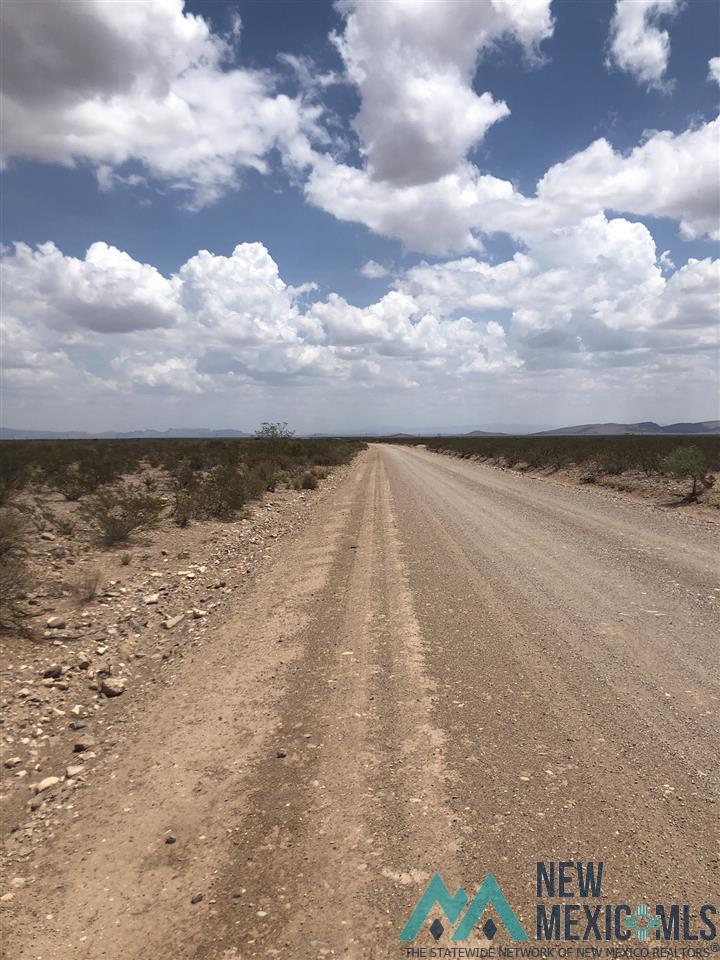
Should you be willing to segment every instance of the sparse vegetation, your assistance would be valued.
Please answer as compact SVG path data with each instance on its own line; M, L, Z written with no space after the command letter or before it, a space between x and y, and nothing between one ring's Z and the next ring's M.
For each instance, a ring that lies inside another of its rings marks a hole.
M22 601L28 588L29 578L26 563L27 550L26 539L26 526L21 514L4 506L0 511L0 630L20 627L25 614Z
M720 439L715 437L690 437L686 439L669 436L638 436L628 435L620 437L545 437L519 436L474 438L470 437L419 438L400 442L425 444L429 449L450 452L465 458L501 460L509 467L525 464L529 469L548 468L557 470L573 466L582 467L587 476L618 476L626 472L637 470L649 476L672 472L667 464L667 457L676 450L684 451L693 446L704 459L706 472L720 469Z
M97 594L101 580L100 572L96 569L91 569L84 572L69 584L68 587L73 596L78 603L86 603L93 599Z
M667 457L662 461L662 470L678 478L687 478L692 480L692 490L689 494L690 498L696 498L698 493L698 484L703 482L708 472L707 460L702 450L697 445L692 444L677 447L669 453Z
M11 457L3 456L0 460L0 505L5 505L24 487L28 479L29 471L24 457Z
M298 439L284 422L263 424L254 438L9 441L0 442L0 626L19 630L33 601L24 603L37 565L52 564L50 575L37 580L43 597L58 599L69 594L81 605L95 598L101 585L100 569L76 567L74 573L62 573L60 564L73 567L79 558L85 559L95 543L105 548L124 543L134 535L151 530L165 519L182 528L193 522L232 519L251 501L267 491L293 487L312 490L332 467L349 461L364 443L337 439ZM130 565L132 556L128 551L118 557L122 567Z
M150 529L156 525L160 518L164 503L161 498L140 492L127 487L121 487L117 489L105 488L98 492L81 507L81 514L93 530L101 543L107 547L127 540L132 533Z
M311 472L305 472L300 480L300 488L304 490L312 490L316 489L318 485L318 481L315 475Z

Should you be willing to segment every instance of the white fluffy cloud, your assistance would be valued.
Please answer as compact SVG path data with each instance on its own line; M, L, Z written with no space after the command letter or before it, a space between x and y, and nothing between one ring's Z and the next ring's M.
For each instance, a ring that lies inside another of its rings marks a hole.
M204 19L183 12L183 0L154 0L150 3L128 3L123 0L56 0L49 4L11 0L4 7L2 102L5 157L24 156L68 165L84 159L97 165L102 183L111 183L113 170L129 160L139 161L151 175L192 192L196 205L212 201L237 180L238 172L246 168L266 171L268 152L276 146L301 165L309 150L307 135L317 133L318 109L277 92L269 73L235 67L232 39L213 35Z
M708 63L708 78L716 83L720 84L720 57L712 57Z
M592 213L612 211L643 216L666 217L679 221L683 235L689 239L706 233L717 238L720 212L720 186L717 175L717 157L720 150L720 119L680 133L657 132L626 155L616 152L605 138L597 140L584 150L550 168L538 183L535 197L521 195L510 182L482 173L467 161L437 181L421 186L398 186L372 179L367 171L319 156L305 187L308 200L342 220L362 222L374 232L399 238L410 249L437 255L482 249L482 233L506 232L526 243L547 228L576 225Z
M371 259L362 266L360 270L361 275L368 279L379 279L387 276L389 272L387 268L374 260Z
M670 51L670 40L668 32L658 26L658 20L676 15L682 6L682 0L617 0L611 27L610 42L608 62L631 74L641 83L649 87L661 87L666 72Z
M3 263L7 382L10 389L46 387L91 396L109 390L117 395L150 394L166 398L224 393L247 383L370 384L396 390L420 385L435 390L485 377L509 376L520 370L611 368L672 354L677 359L711 348L717 331L720 284L717 261L691 260L676 272L658 258L652 237L644 225L595 213L574 226L546 228L526 251L496 265L474 257L412 268L378 302L360 308L334 293L303 308L299 292L282 281L278 267L261 243L239 244L229 257L200 251L169 278L104 243L93 244L83 259L64 256L52 243L33 250L21 244Z
M43 243L35 251L25 244L16 244L15 255L3 259L3 308L9 314L65 331L85 329L99 333L118 333L168 327L176 323L179 316L175 284L161 275L155 267L137 262L127 254L98 241L91 246L82 260L66 256L52 243Z
M452 172L492 124L510 114L507 105L487 92L477 95L471 87L479 53L503 37L515 38L532 57L539 43L553 32L548 0L529 0L455 4L450 15L444 0L386 0L382 3L368 3L343 0L336 6L346 17L344 32L335 38L349 77L359 90L362 105L355 121L371 178L402 186L428 183Z
M622 365L633 355L649 360L648 350L692 353L713 343L719 323L720 277L718 260L693 260L666 278L651 235L644 225L597 214L572 227L554 228L537 235L527 253L517 253L512 260L495 265L470 257L433 265L422 264L408 271L398 288L420 308L444 315L466 310L476 317L501 308L510 313L508 345L532 368L551 368L559 364L583 366L591 362L605 366Z
M669 217L679 221L684 234L690 238L706 233L717 236L720 211L720 185L717 174L717 160L720 149L720 120L716 120L676 135L669 132L657 132L626 156L616 153L605 139L597 140L585 150L549 170L538 184L537 197L551 209L589 212L594 209L608 209L642 215Z
M495 324L442 318L421 310L412 298L393 291L373 306L359 310L334 294L304 310L299 305L299 294L308 290L286 286L267 250L259 243L239 244L229 257L199 251L170 278L103 243L92 244L84 259L66 257L50 242L34 250L21 243L3 261L4 325L12 345L4 356L8 369L28 372L45 364L73 379L74 364L81 364L91 377L106 366L111 388L168 394L195 394L223 390L248 380L285 381L295 378L380 381L413 384L418 362L446 376L459 369L492 372L520 363L507 347L502 328Z

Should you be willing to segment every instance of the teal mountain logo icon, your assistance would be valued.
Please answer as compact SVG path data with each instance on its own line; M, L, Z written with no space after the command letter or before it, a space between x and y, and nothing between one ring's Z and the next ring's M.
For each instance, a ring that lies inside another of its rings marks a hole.
M471 901L464 889L460 886L455 894L451 894L439 873L435 873L399 936L399 941L413 941L437 906L444 915L449 926L453 927L461 920L449 939L455 942L467 941L487 907L491 905L513 941L528 942L528 936L492 874L488 874ZM435 916L430 925L429 930L434 939L438 940L444 933L445 927L441 919ZM497 931L497 926L492 918L488 918L481 929L487 939L493 939Z

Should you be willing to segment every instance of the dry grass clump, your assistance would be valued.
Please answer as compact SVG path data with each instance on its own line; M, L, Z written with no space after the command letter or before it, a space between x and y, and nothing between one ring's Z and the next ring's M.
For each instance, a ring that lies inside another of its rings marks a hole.
M100 572L96 569L91 569L81 573L75 580L68 584L68 588L75 599L80 604L87 603L97 595L101 581L101 577Z

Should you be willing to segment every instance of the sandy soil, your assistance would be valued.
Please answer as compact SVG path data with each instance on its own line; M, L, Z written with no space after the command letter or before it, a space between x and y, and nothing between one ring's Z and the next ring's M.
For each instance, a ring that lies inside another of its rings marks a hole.
M5 956L20 959L232 960L238 958L401 957L398 933L432 873L440 869L448 885L472 887L492 870L523 921L532 918L536 859L604 859L608 899L632 902L649 894L659 902L707 902L720 886L717 744L720 740L720 595L717 524L656 506L611 501L591 490L538 481L415 449L373 445L319 504L307 524L283 540L228 614L178 666L171 682L137 700L101 772L68 800L58 796L56 828L8 876L13 898L2 903Z

